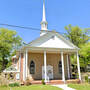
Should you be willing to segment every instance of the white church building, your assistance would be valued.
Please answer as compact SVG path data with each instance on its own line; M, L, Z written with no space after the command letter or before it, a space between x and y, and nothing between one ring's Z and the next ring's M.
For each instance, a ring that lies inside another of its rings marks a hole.
M23 82L28 78L33 82L34 81L42 81L40 80L45 79L46 84L47 83L53 80L57 80L54 82L58 82L60 81L64 83L65 82L68 80L71 80L71 74L72 72L70 56L73 54L75 54L77 57L77 68L79 77L78 80L81 81L80 67L79 60L79 56L78 54L79 48L74 45L74 44L67 40L62 35L55 31L49 31L48 28L48 22L46 21L45 10L45 0L43 3L43 15L41 23L41 26L40 37L32 41L28 44L24 46L20 49L17 51L17 55L19 58L17 63L20 74L20 81Z

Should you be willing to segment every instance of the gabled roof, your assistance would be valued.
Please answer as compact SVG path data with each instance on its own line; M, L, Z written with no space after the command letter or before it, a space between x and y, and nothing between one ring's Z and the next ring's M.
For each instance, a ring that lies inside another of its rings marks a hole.
M54 48L52 47L57 48L67 48L76 49L80 49L77 47L68 40L65 39L62 35L57 32L53 31L49 31L51 32L48 32L42 36L41 36L38 38L34 40L25 46L38 47L46 47L50 48L50 47ZM53 40L50 39L54 37L57 37L55 38L57 39Z
M14 72L18 72L18 71L15 67L14 65L9 66L11 67L6 68L3 72L7 73Z

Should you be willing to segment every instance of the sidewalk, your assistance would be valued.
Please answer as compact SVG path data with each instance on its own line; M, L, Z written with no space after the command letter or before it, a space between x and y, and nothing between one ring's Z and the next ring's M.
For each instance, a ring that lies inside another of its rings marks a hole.
M75 90L75 89L68 87L67 84L64 84L60 85L51 85L54 86L58 87L64 90Z

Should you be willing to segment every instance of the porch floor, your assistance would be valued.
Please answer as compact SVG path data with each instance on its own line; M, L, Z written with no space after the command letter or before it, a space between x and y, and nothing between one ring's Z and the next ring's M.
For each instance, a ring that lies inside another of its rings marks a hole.
M47 83L46 84L54 85L57 84L63 84L65 83L61 80L51 80ZM68 83L80 83L80 80L78 79L69 79L71 80L67 80L65 81L66 85ZM42 80L33 80L35 81L31 81L31 84L42 84Z

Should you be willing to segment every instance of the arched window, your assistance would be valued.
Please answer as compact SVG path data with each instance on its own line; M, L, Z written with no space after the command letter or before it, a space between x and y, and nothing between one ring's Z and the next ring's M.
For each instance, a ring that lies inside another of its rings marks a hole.
M62 72L62 62L60 60L58 65L59 71L60 75Z
M31 61L30 64L30 74L35 74L35 65L34 61Z

